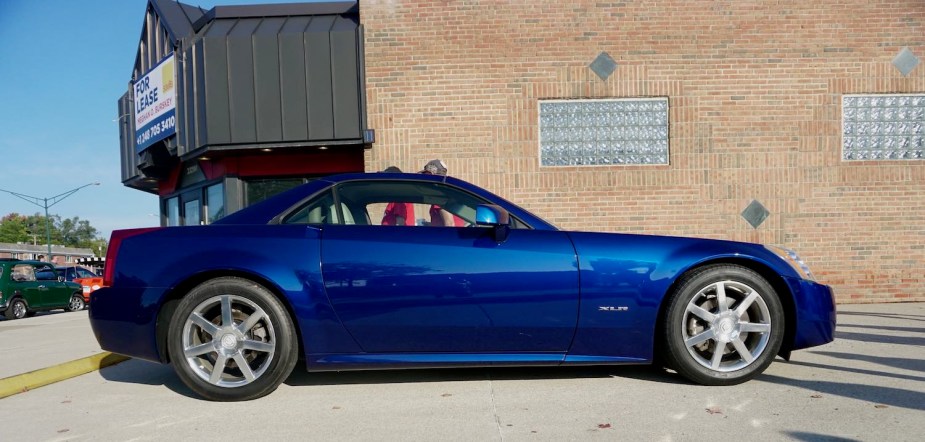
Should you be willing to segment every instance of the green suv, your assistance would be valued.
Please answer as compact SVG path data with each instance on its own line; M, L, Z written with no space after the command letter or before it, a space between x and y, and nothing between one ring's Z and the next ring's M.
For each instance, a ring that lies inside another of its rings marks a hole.
M39 311L58 309L64 309L68 311L75 311L83 309L85 305L81 285L71 282L67 282L57 274L53 265L45 262L20 260L7 258L0 258L0 311L9 319L18 319L28 316L32 316Z

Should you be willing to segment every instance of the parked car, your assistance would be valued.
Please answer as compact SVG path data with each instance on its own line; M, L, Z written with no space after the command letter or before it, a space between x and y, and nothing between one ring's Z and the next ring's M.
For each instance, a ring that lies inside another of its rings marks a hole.
M689 238L562 231L524 209L479 187L451 177L381 173L339 175L316 180L244 209L207 226L169 227L117 231L112 234L104 277L106 286L93 294L90 321L102 349L143 359L172 364L180 379L196 393L211 400L248 400L273 392L302 358L309 371L393 368L516 365L664 364L691 381L712 386L742 383L762 373L777 354L788 359L792 351L833 341L835 310L832 289L815 281L807 266L791 251L757 244ZM381 226L382 209L390 203L410 203L441 208L464 220L465 227Z
M76 311L84 308L85 302L80 284L66 281L56 273L54 266L46 262L21 260L4 258L0 260L0 311L9 319L18 319L33 315L39 311L62 309L69 311Z
M70 266L60 266L56 267L56 271L65 278L66 281L71 281L81 285L84 299L87 304L89 303L90 295L93 291L99 289L102 285L103 278L91 269L81 266L72 265Z

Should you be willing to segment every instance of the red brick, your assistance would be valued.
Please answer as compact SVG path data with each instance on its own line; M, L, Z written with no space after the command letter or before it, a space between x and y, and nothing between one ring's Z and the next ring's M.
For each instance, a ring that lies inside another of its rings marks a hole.
M904 78L889 62L905 46L925 59L925 4L921 0L812 2L681 0L634 2L508 0L408 1L361 0L360 7L366 34L368 125L377 131L377 143L366 153L367 169L380 170L392 164L413 171L435 156L446 160L451 174L473 182L521 204L563 228L709 237L779 244L797 250L822 281L835 286L839 302L925 301L925 161L845 162L841 160L841 95L863 93L925 93L925 62ZM669 96L670 166L539 167L537 102L543 99ZM738 215L753 198L762 202L773 214L756 231ZM618 62L618 70L604 82L586 67L603 50Z

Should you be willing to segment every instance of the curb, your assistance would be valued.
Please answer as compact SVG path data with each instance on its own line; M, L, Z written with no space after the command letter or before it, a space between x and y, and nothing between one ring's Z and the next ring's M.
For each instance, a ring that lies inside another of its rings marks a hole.
M24 392L101 369L130 359L129 357L108 352L104 352L95 355L22 374L0 379L0 399Z

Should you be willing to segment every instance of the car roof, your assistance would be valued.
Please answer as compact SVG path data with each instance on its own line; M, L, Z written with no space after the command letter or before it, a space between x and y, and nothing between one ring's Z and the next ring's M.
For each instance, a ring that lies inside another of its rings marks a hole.
M41 265L51 265L51 263L46 262L42 261L30 260L25 260L13 259L15 260L5 261L14 264L20 264Z

